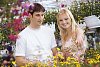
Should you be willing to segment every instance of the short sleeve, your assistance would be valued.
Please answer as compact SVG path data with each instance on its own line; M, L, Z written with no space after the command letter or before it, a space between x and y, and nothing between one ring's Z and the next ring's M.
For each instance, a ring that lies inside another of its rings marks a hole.
M25 56L26 43L25 38L24 38L20 36L19 36L17 40L16 41L15 54L15 56Z
M57 46L54 33L55 32L51 31L51 48L53 48Z

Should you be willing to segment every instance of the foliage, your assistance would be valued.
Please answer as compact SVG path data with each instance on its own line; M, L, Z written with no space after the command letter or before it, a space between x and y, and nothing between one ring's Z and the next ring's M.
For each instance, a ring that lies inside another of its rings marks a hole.
M90 49L86 51L86 53L85 57L87 60L87 62L88 60L90 64L91 64L95 63L93 64L100 62L100 54L99 49L90 48Z
M59 30L57 25L57 21L56 16L58 12L59 11L49 11L45 13L45 17L44 24L46 23L51 24L52 22L55 23L55 27L56 31L55 34L56 39L59 39L60 37Z
M8 5L6 4L11 4L15 2L17 2L17 0L1 0L0 2L0 6L2 6L3 7Z
M84 19L82 18L93 15L100 16L100 1L94 1L96 2L92 1L94 2L89 2L85 3L87 2L82 2L78 3L76 0L73 5L72 5L70 10L71 10L76 20L76 21L81 22L79 21Z
M56 23L57 21L56 22L56 17L57 11L52 11L54 12L50 11L49 11L45 13L45 18L44 23L52 24L50 23L52 22Z
M15 4L17 1L18 0L0 0L0 7L3 11L4 12L0 12L0 16L5 15L10 17L9 13L10 13L11 6Z

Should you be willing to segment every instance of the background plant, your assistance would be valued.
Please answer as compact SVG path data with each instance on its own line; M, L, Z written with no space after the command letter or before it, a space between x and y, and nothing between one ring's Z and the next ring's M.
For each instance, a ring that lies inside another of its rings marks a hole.
M98 17L100 16L100 1L97 1L95 0L91 2L87 1L89 2L80 2L74 1L74 2L70 9L74 16L77 22L81 22L79 21L84 19L83 18L88 16L95 15Z

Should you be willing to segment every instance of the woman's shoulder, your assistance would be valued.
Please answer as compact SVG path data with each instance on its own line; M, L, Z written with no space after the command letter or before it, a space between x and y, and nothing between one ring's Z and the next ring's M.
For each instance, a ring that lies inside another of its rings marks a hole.
M79 27L77 27L76 30L77 31L75 32L84 33L84 30Z

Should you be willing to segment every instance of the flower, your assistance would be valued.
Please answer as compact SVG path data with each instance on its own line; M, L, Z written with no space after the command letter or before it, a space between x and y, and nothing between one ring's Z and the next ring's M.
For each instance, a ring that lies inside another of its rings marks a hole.
M63 4L61 4L61 8L65 7L65 5Z
M30 4L29 8L29 12L33 12L34 8L34 4Z
M11 34L7 37L12 41L16 41L17 37L17 35Z
M60 48L57 48L58 51L60 51Z

